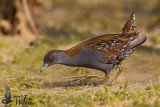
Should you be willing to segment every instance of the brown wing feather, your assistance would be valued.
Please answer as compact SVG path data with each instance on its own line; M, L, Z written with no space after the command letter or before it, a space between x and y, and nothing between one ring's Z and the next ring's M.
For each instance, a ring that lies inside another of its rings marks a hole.
M115 45L115 49L121 49L124 45L130 41L129 37L130 38L138 31L131 31L126 33L113 34L98 36L94 38L90 39L78 44L75 46L65 51L66 54L70 57L74 57L76 55L80 54L80 53L82 49L82 48L87 47L94 48L92 49L99 50L105 53L106 57L108 54L110 57L111 53L113 56L113 54L117 54L118 50L112 50L111 45L114 45L109 42L112 41L116 40L115 41L117 40L118 41ZM106 45L108 45L108 47L106 46L103 46L104 42L106 42ZM108 50L104 50L106 47ZM103 48L100 48L101 47Z
M105 39L105 38L100 40L100 41L94 43L94 44L86 46L86 47L90 47L96 50L98 50L104 53L104 58L102 62L105 63L116 63L118 57L120 56L127 51L128 51L128 47L130 43L131 42L136 39L139 33L139 31L133 31L135 32L131 31L133 32L129 32L125 34L120 34L117 36L113 35L115 36L111 36L111 38L109 38Z

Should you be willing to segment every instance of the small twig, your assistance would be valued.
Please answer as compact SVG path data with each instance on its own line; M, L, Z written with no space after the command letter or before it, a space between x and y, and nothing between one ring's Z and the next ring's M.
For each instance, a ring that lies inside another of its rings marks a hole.
M33 31L36 35L36 36L40 34L39 33L36 27L33 19L28 6L27 1L28 0L22 0L22 2L24 9L25 12L29 23Z

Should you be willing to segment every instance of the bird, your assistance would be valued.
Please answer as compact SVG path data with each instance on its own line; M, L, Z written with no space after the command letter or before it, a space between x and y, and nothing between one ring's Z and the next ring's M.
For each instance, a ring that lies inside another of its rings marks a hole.
M11 92L9 87L7 85L5 88L5 98L0 102L4 104L10 104L8 103L13 102L11 99Z
M117 66L121 64L121 62L132 54L136 47L142 44L146 41L147 38L145 34L140 34L140 30L136 29L135 20L135 10L133 10L130 16L125 24L122 29L121 32L113 34L106 34L94 37L90 39L84 41L66 50L54 50L54 49L47 52L44 56L44 63L40 71L41 72L45 70L48 67L55 64L61 64L69 66L78 67L84 67L99 70L105 73L105 77L109 77L110 71L117 67ZM122 70L119 70L113 80L111 84L113 84L116 80L120 74Z

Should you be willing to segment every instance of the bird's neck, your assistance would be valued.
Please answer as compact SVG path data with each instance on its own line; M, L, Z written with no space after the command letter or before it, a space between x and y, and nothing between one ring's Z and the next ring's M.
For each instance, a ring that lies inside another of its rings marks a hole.
M57 63L58 64L70 65L74 65L76 61L74 57L72 58L69 57L65 52L66 51L61 51L58 53L57 60L58 58Z

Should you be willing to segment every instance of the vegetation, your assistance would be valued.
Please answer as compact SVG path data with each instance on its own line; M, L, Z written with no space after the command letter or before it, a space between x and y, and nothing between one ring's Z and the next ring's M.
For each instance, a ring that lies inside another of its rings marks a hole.
M58 0L46 0L46 2L42 2L41 0L32 0L35 2L30 2L29 5L32 10L32 14L38 29L39 29L41 36L37 37L30 31L21 35L18 34L5 36L1 33L0 40L0 48L1 52L0 57L0 102L4 97L4 87L8 85L11 89L12 97L13 102L8 105L11 106L16 106L16 99L23 99L25 94L27 96L26 101L21 101L21 106L38 106L36 107L45 106L73 106L80 107L89 106L93 107L105 106L148 107L152 106L156 107L160 107L160 80L159 73L160 69L159 65L160 59L159 55L160 53L160 37L159 22L155 23L159 16L155 13L159 12L157 0L141 0L127 1L128 4L124 3L125 1L121 0L121 2L110 1L86 0L87 1L79 0L62 1ZM145 44L137 48L131 56L122 62L123 71L114 86L109 85L114 76L118 70L118 69L113 70L110 75L110 78L106 80L100 79L84 79L79 81L71 82L74 79L69 79L65 77L84 75L104 75L104 73L100 71L91 69L74 67L70 67L62 65L55 65L48 68L40 74L40 71L43 61L44 54L51 49L67 49L88 38L107 33L116 33L120 31L130 13L135 6L136 12L136 25L141 31L141 33L145 33L148 38ZM35 6L34 8L30 6L33 3L37 3L38 7ZM18 98L14 96L20 96ZM1 103L0 106L4 106Z

